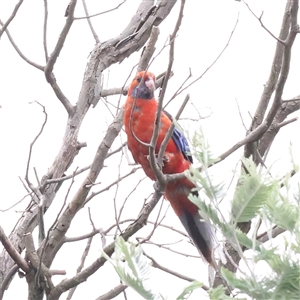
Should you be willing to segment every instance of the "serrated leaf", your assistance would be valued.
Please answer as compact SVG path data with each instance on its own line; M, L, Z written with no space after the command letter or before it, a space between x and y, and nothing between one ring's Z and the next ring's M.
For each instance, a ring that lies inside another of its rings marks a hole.
M232 203L232 216L231 218L233 223L243 222L247 222L256 216L258 212L263 206L272 190L275 185L269 182L259 174L257 173L255 164L250 160L242 160L248 172L247 174L242 174L239 180L239 184L236 189Z
M292 232L295 228L296 223L299 219L299 206L294 205L290 203L287 199L281 198L279 196L275 197L269 197L266 203L265 210L266 215L270 218L270 220L282 228L288 230Z
M123 238L121 237L116 239L115 246L115 259L108 257L103 251L102 254L114 267L120 278L125 284L129 286L142 296L144 299L151 300L159 300L164 299L164 297L149 287L150 271L151 267L143 253L142 249L140 245L136 247L135 245L131 243L125 242Z
M198 281L193 281L191 284L186 287L183 291L176 299L177 300L183 300L187 299L186 296L190 296L191 293L195 290L201 288L203 284Z
M209 296L210 300L227 300L232 299L232 298L226 295L225 292L226 288L223 286L218 286L215 288L211 288L209 291ZM246 298L241 298L235 297L235 299L246 300Z

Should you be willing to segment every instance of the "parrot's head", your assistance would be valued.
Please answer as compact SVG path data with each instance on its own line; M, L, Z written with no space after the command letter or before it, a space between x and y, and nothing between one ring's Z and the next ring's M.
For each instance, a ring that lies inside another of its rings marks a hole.
M130 87L128 91L128 95L134 98L141 99L149 100L153 98L154 97L155 85L155 75L150 72L142 71L138 73L137 74L133 80Z

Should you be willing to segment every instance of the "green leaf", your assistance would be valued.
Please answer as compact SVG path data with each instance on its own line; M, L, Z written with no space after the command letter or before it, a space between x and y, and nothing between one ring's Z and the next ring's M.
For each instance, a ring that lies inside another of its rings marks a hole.
M217 158L213 157L210 147L207 140L204 136L202 128L200 127L194 134L192 141L194 153L193 153L196 159L202 164L202 169L206 169L212 164L220 160Z
M110 258L103 251L102 254L114 267L120 278L125 284L129 286L142 296L144 299L151 300L158 300L164 299L164 297L149 287L150 271L151 267L149 263L143 253L142 249L140 245L136 247L133 243L124 242L124 238L120 237L115 240L115 255L114 259Z
M193 291L202 287L203 284L198 281L193 281L191 284L186 287L183 291L176 299L177 300L183 300L188 299L188 298Z
M215 288L211 288L209 291L209 296L210 300L228 300L233 298L228 296L225 293L226 288L223 286L218 286ZM241 298L235 297L235 299L246 300L246 298Z
M266 215L270 218L269 219L280 227L284 229L288 230L292 232L295 229L297 221L299 220L299 205L295 205L291 204L289 200L279 196L279 192L278 191L278 195L273 197L269 197L266 202L265 211Z
M247 222L256 216L258 212L263 206L275 185L275 181L274 183L268 182L267 178L262 177L262 175L257 173L256 167L253 161L249 159L244 159L243 163L248 172L241 175L232 203L232 222L236 224L236 223L241 222Z

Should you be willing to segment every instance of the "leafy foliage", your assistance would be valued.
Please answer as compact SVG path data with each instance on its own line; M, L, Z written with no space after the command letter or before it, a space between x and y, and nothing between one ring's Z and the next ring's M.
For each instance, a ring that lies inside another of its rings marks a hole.
M257 213L263 206L269 197L273 195L272 190L279 184L275 181L270 181L268 177L258 172L254 162L250 159L244 159L242 160L245 170L246 168L247 172L243 170L238 183L235 194L233 198L232 205L232 221L235 225L239 222L246 222L254 218Z
M300 221L299 217L300 205L299 199L300 189L298 184L296 190L290 191L290 176L285 176L284 182L272 177L270 169L263 172L259 170L251 159L242 158L242 163L246 171L242 171L231 204L231 213L227 221L218 205L218 201L224 192L223 185L218 183L212 184L213 180L207 170L208 164L216 160L211 157L211 152L207 143L203 143L204 137L199 138L199 133L194 141L201 141L198 145L202 151L196 151L198 160L202 163L202 171L192 169L188 179L195 181L201 192L198 197L190 195L189 199L198 206L204 219L208 220L218 227L221 232L237 251L248 267L239 276L224 268L221 269L221 273L228 285L232 287L236 293L243 293L254 299L299 299L300 291L300 269L299 265L300 255ZM271 232L273 228L278 227L287 230L289 234L284 246L283 250L278 247L266 246L258 241L255 234L251 237L236 228L237 222L245 222L262 217L263 224L267 226L268 238L272 238ZM209 290L210 299L228 299L223 287ZM259 262L267 263L268 267L262 277L260 268L255 266ZM250 249L251 258L246 258L241 247ZM294 171L299 170L293 159Z
M121 237L116 239L115 246L115 257L112 259L107 256L103 251L102 254L114 267L120 278L124 283L132 288L144 298L151 300L164 299L164 297L149 287L150 273L150 265L143 253L141 246L137 246L132 243L125 242L123 238Z
M181 294L175 299L178 300L183 300L188 299L188 298L190 295L194 290L202 287L202 283L199 282L199 281L195 281L193 282L185 288Z

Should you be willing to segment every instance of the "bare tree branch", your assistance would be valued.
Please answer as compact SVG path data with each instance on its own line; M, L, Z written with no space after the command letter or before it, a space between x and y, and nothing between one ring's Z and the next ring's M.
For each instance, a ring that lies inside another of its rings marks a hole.
M105 294L101 296L100 296L95 300L109 300L114 298L123 292L128 286L127 286L123 284L120 284Z
M47 32L48 14L48 4L47 0L44 0L44 18L43 35L43 44L44 48L45 58L46 63L47 63L49 58L48 54L47 43Z
M111 9L95 14L91 15L88 15L88 13L86 13L86 17L75 17L74 20L89 19L93 17L101 15L112 11L117 9L123 4L127 1L125 0L122 1L122 2L115 7Z
M187 85L179 90L177 90L173 96L170 99L167 104L169 103L177 96L192 85L199 80L213 67L223 54L229 45L235 31L237 27L239 20L239 16L238 16L235 24L233 29L230 34L230 35L226 44L219 54L214 60L205 70L203 73Z
M76 275L77 274L82 271L82 270L84 266L85 261L90 249L91 244L93 239L93 236L92 236L88 238L87 243L81 258L80 264L77 269L76 271ZM71 288L68 293L66 300L70 300L75 292L77 286L76 286L72 288Z
M284 233L286 230L279 227L274 227L272 230L271 235L271 239L276 237L282 233ZM262 243L264 243L270 240L270 238L268 234L268 232L265 232L257 236L257 240L261 242Z
M250 132L262 124L269 102L274 91L282 68L284 48L285 48L283 44L278 42L276 48L269 77L267 82L264 87L259 104L258 105L249 130ZM281 29L279 36L279 40L286 40L289 34L290 24L290 16L291 2L287 1L285 11L282 22ZM255 154L253 150L253 144L248 142L244 150L245 157L248 157Z
M7 28L8 26L15 17L20 7L24 0L19 0L19 1L16 5L12 13L8 19L4 24L0 21L0 23L2 26L1 30L0 31L0 40L1 38L1 37L4 32Z
M91 21L89 15L87 7L85 0L82 0L82 2L85 12L87 20L88 23L92 33L96 42L96 43L100 43L100 42L99 38L94 29ZM74 20L76 19L75 17Z
M155 45L157 41L160 31L158 27L154 26L153 26L149 40L147 44L144 48L137 68L137 72L147 69L149 62L155 51L156 50Z
M12 38L8 29L5 30L5 31L7 35L9 40L14 48L17 52L21 58L29 64L40 70L44 72L44 67L28 59L20 50ZM4 25L0 19L0 25Z
M0 240L2 244L11 257L20 268L26 273L30 272L30 270L31 270L26 261L17 251L12 244L8 238L5 234L4 231L0 225Z
M262 21L263 13L263 11L259 17L252 11L250 7L247 3L243 1L245 5L246 5L248 9L251 13L260 23L263 28L276 40L280 43L284 45L285 45L285 42L279 38L278 38L264 25Z
M44 264L40 264L40 259L35 249L33 240L31 232L24 235L24 238L26 250L26 258L30 263L34 270L37 270L37 273L33 272L27 274L26 278L29 285L29 296L28 294L29 299L38 299L35 297L41 297L44 292L42 288L41 290L41 285L43 285L47 293L48 293L53 289L54 285L52 282L50 273L48 269Z
M157 262L155 259L144 252L144 256L145 256L149 259L150 259L152 263L152 267L160 269L162 271L189 282L192 282L196 280L196 279L189 277L177 272L165 267ZM208 289L210 288L205 285L202 285L202 287L200 287L206 291L210 290Z
M71 0L69 7L69 13L64 28L63 28L56 45L48 60L44 71L47 82L50 84L57 97L61 102L67 111L69 116L72 116L74 113L74 108L66 97L63 93L58 85L53 73L53 69L57 59L63 47L65 41L68 35L70 29L74 20L74 12L77 0Z

